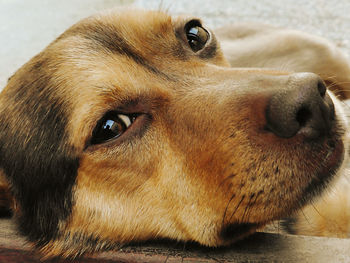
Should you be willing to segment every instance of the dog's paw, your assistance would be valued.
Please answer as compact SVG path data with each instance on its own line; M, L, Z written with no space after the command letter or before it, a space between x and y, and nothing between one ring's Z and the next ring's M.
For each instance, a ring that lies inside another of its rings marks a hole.
M332 188L315 202L306 207L295 216L283 222L283 225L288 232L293 234L304 235L323 236L343 238L350 238L350 177L342 176L336 183L334 187ZM348 170L346 175L350 175L350 170Z

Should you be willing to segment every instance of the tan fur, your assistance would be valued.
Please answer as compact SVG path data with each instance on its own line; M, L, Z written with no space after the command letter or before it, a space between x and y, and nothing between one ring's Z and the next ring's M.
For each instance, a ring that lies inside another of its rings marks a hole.
M291 72L312 72L321 76L327 83L330 89L339 97L343 99L350 97L350 67L349 60L339 48L333 43L323 38L317 36L294 30L275 27L266 25L248 23L239 23L237 24L220 28L216 32L217 36L221 42L225 56L233 67L252 67L275 68Z
M108 248L112 244L121 244L132 241L166 237L178 240L193 240L208 246L217 246L230 244L272 221L289 215L297 209L305 187L310 183L319 163L323 163L325 167L332 166L341 159L341 141L335 151L333 161L325 161L326 147L320 146L321 152L316 152L303 144L303 139L297 136L289 139L283 139L265 131L265 109L271 95L282 87L292 88L301 85L307 85L317 79L311 73L291 74L286 71L306 71L319 73L326 78L332 77L345 98L348 94L344 80L337 67L315 68L316 60L301 61L302 67L293 62L294 52L309 52L307 40L287 30L285 36L279 31L276 37L292 45L294 39L298 45L292 46L281 45L278 50L263 49L259 57L252 55L243 59L244 47L250 51L251 46L243 44L234 53L243 55L237 58L231 57L227 48L228 61L234 66L236 61L241 67L256 67L249 69L230 69L218 45L215 56L201 58L190 51L183 34L183 28L189 18L174 18L159 12L125 11L90 18L75 25L32 61L16 74L2 94L1 104L27 70L43 56L51 61L46 74L52 67L56 70L53 77L60 99L68 103L65 112L69 112L67 144L72 145L80 157L78 173L73 190L74 201L71 213L67 220L60 222L60 236L42 247L41 251L48 256L60 255L69 256ZM86 145L97 122L105 112L116 108L135 112L146 113L152 116L150 123L141 118L135 123L140 131L142 127L147 126L140 136L125 137L100 145ZM99 23L117 32L149 65L137 64L131 57L91 47L89 41L78 35ZM249 229L231 239L223 238L221 234L223 227L232 224L250 224ZM310 41L321 48L311 51L324 56L323 61L335 61L326 42L312 36ZM75 241L74 235L83 236L92 235L102 240L98 247L92 247ZM257 41L256 37L246 43L253 45L260 43L264 48L269 45ZM125 101L136 100L135 105L125 107ZM261 69L257 67L275 68L279 70ZM271 61L271 51L276 57ZM338 116L344 124L344 116ZM340 110L341 105L337 103L336 108ZM212 33L212 41L216 41Z

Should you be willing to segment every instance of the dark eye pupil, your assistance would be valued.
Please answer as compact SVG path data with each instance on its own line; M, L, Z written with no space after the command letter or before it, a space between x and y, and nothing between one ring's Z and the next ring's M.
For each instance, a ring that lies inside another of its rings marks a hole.
M106 137L112 136L114 137L119 135L123 132L124 128L122 124L120 122L109 119L108 121L107 119L103 125L101 132L103 132L104 133Z
M98 124L93 132L91 143L92 144L96 144L104 142L109 140L113 138L116 138L123 134L127 128L123 122L117 117L111 116L107 116L100 122L99 126Z
M200 26L189 26L186 33L188 42L191 48L194 52L196 52L204 48L205 45L208 40L209 36L207 31L203 28Z

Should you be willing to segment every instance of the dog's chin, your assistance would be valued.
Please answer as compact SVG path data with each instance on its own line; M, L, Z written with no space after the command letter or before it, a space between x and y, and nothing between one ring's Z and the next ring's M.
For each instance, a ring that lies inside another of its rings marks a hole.
M324 160L320 165L318 170L310 182L301 193L301 195L295 201L294 209L289 207L292 211L288 211L293 214L295 210L298 210L317 196L321 194L333 179L344 164L345 149L343 140L338 140L329 149ZM258 229L263 228L268 222L259 222L249 223L229 223L223 227L219 234L220 241L220 245L229 245L254 233ZM275 218L276 219L287 216L288 213L284 214L279 211Z

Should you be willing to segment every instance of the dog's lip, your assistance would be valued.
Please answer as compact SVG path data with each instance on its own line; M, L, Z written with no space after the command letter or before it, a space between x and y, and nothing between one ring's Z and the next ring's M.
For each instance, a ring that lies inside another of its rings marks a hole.
M344 144L342 140L339 140L335 142L331 141L331 143L335 145L329 149L325 158L321 171L318 173L323 174L329 174L333 172L334 173L340 166L343 161L345 152L345 149Z
M342 140L335 141L334 147L332 147L328 151L323 162L320 164L320 168L315 174L308 185L306 187L303 192L303 200L305 201L300 203L302 204L313 198L313 196L319 194L328 184L333 178L338 170L341 166L343 162L345 154L345 149L344 144Z

